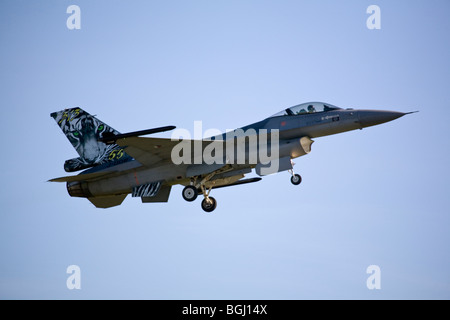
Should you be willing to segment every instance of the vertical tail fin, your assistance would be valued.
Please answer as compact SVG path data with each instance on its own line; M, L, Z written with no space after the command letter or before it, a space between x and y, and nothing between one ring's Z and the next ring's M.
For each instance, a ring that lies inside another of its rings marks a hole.
M51 113L50 117L54 118L57 123L72 145L76 150L80 157L66 161L64 167L67 172L72 172L98 165L111 160L116 160L118 155L123 155L122 148L115 144L108 145L98 140L106 133L111 134L118 134L120 133L80 108L72 108L57 112Z

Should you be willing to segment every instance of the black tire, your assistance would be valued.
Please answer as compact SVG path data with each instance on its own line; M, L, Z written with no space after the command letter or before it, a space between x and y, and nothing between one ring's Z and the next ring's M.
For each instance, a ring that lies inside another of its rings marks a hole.
M182 194L183 199L189 202L195 201L198 195L198 190L194 186L188 185L190 186L187 186L183 189Z
M201 206L204 211L209 213L215 210L217 206L217 201L212 197L207 197L209 198L209 202L205 199L202 200Z
M296 174L292 176L291 179L291 183L294 185L299 185L302 181L302 179L300 175L298 174Z

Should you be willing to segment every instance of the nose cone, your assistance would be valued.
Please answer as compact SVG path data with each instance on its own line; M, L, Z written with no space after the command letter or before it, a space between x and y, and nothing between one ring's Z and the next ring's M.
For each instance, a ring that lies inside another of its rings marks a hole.
M369 110L359 110L358 113L359 120L362 128L373 126L394 120L401 117L405 115L406 113L391 111Z

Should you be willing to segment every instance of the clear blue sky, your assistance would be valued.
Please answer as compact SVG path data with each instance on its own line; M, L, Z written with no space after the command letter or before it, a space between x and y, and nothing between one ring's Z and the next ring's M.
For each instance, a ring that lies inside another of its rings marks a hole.
M0 132L3 137L0 180L0 298L77 299L105 298L176 299L450 299L450 253L449 148L450 2L446 0L426 1L230 1L20 1L4 0L0 2ZM195 120L202 120L204 128L231 129L264 119L284 108L303 102L319 100L342 107L383 109L420 112L377 127L316 139L311 154L296 160L296 171L304 176L301 187L290 185L288 172L270 176L256 184L213 191L219 206L213 214L204 214L198 201L189 204L181 198L181 186L174 187L168 204L141 204L139 199L128 197L120 207L101 211L84 199L69 198L64 184L45 182L51 178L65 175L63 162L78 155L48 114L69 107L80 106L121 132L126 132L167 125L191 129ZM366 8L373 3L381 7L381 30L366 29ZM66 289L66 267L77 264L81 269L81 290ZM377 264L381 269L381 290L366 289L366 267ZM66 8L73 3L81 8L81 30L68 30Z

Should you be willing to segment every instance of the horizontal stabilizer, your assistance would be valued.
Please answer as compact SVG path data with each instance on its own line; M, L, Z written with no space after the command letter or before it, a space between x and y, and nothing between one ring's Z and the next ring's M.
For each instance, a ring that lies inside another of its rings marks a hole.
M81 174L73 176L69 176L51 179L52 180L48 180L48 182L68 182L83 181L87 181L99 178L113 173L116 171L110 171L106 172L98 172L85 174Z

